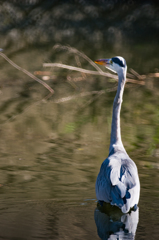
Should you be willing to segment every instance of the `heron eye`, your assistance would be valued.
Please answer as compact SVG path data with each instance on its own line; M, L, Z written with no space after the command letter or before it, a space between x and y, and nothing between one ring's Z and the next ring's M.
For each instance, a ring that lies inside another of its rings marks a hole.
M113 63L113 61L111 59L110 62L111 66Z

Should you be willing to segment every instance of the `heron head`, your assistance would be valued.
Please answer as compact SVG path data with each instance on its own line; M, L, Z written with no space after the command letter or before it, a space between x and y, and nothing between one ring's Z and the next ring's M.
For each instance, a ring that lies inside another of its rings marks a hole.
M127 67L126 62L124 58L119 56L114 57L109 59L101 59L94 61L96 63L100 65L103 65L110 70L118 74L122 71L126 71Z

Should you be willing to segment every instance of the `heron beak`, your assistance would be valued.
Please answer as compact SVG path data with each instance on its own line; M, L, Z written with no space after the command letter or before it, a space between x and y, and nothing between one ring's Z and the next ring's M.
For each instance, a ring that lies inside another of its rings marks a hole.
M110 64L110 59L99 59L94 61L95 63L100 65L109 66Z

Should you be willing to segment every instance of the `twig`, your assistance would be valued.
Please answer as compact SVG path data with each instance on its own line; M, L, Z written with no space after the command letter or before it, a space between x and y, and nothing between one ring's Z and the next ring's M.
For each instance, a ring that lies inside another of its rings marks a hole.
M106 76L117 80L119 78L115 75L110 73L105 72L101 71L103 72L89 70L77 67L72 66L59 63L43 63L43 67L56 67L72 70L85 73L89 74L96 75ZM144 81L140 81L133 79L127 78L127 82L136 83L136 84L145 85L145 82Z
M76 55L75 58L76 62L78 67L82 67L79 57L79 56ZM86 74L81 72L81 74L84 80L86 78Z
M150 77L154 77L159 78L159 73L151 73L147 75ZM144 75L143 74L143 76L144 76Z
M89 92L93 94L97 94L97 95L90 99L89 99L87 103L86 103L82 106L80 107L83 108L84 108L88 106L89 105L100 96L106 92L112 92L116 91L118 86L115 86L115 87L108 89L97 91L95 91ZM128 85L125 87L129 88L132 86Z
M77 98L82 97L88 96L94 94L99 94L99 92L105 93L105 90L100 90L102 91L95 91L87 92L83 92L79 94L75 95L62 98L59 99L54 101L54 103L60 103L72 100Z
M136 71L131 68L129 69L131 73L139 79L142 79L142 75L141 77L140 74L136 72Z
M134 75L128 72L127 73L127 77L129 77L133 79L134 77Z
M119 78L115 75L109 73L103 72L99 73L101 72L89 70L77 67L72 66L59 63L43 63L43 67L57 67L67 69L76 71L85 73L95 75L100 75L110 77L117 79Z
M54 91L51 87L40 79L35 76L28 71L22 68L16 64L11 60L3 53L1 52L2 50L0 49L0 56L1 56L14 67L20 71L21 71L36 81L41 84L46 88L48 89L50 93L45 97L41 100L38 101L32 105L27 107L22 113L18 114L12 116L3 123L5 123L9 122L13 120L18 116L27 111L33 106L37 105L38 104L42 101L44 101L48 99L53 95Z
M76 54L82 57L87 61L99 72L103 72L101 68L92 61L88 56L83 53L72 47L60 45L61 44L57 44L52 48L54 49L59 48L68 50L68 51Z
M22 68L16 64L4 54L5 53L0 52L0 56L1 56L14 67L20 71L21 71L36 81L41 84L50 91L51 95L54 93L54 90L47 84L40 79L38 78L28 71Z
M61 103L69 101L80 97L84 97L89 96L95 94L100 95L105 93L106 92L112 92L117 90L117 86L114 87L109 89L108 89L97 91L86 92L82 92L82 93L71 96L66 97L62 98L59 99L54 101L54 103Z
M74 80L73 82L70 76L67 76L67 81L73 88L77 90L78 88L79 87L75 84Z

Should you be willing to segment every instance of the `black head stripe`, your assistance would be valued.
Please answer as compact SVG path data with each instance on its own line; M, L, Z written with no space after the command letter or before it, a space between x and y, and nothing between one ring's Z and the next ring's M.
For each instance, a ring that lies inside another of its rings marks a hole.
M125 66L122 61L118 58L117 57L113 57L112 60L112 61L122 67L126 67Z

